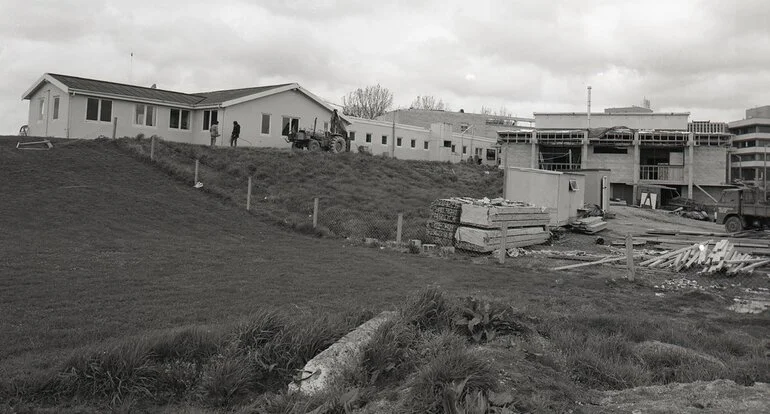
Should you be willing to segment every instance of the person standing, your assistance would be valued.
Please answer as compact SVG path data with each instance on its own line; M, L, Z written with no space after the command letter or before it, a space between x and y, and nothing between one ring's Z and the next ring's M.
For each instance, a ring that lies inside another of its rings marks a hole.
M237 141L239 137L240 133L240 126L237 121L233 121L233 127L231 137L230 146L233 147L237 147Z
M211 138L211 148L215 147L216 143L216 139L220 136L218 127L218 123L217 121L213 121L209 129Z

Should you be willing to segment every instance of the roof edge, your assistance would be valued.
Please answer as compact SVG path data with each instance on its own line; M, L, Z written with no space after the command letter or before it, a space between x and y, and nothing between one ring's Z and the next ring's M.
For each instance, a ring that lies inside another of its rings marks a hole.
M48 73L44 73L41 77L36 80L31 87L26 90L22 95L22 100L31 99L31 95L41 86L43 82L48 82L52 84L66 93L69 93L69 88L58 80Z

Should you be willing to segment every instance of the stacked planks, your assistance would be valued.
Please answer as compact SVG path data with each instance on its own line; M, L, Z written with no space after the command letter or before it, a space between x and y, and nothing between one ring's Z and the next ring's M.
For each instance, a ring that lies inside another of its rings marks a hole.
M752 273L754 269L770 264L770 260L756 258L736 250L735 245L726 238L715 243L713 249L708 247L713 244L712 240L702 243L696 243L690 246L666 253L641 262L639 266L645 266L651 268L670 268L677 272L691 268L696 265L702 268L698 273L705 274L711 274L719 272L724 272L728 274L745 273Z
M468 203L473 201L473 199L462 197L455 197L453 198L436 200L430 204L430 218L427 224L427 235L431 243L442 246L454 246L454 237L456 232L460 225L461 207L464 203Z
M756 232L756 231L731 234L719 232L714 232L687 230L650 229L642 234L633 235L635 240L644 241L649 244L653 244L666 249L680 249L686 245L691 245L697 241L697 238L715 237L728 240L733 246L735 250L741 253L747 253L756 256L770 256L770 240L765 232Z
M483 199L461 205L460 225L455 234L455 246L460 249L482 253L492 252L500 248L503 241L503 227L505 227L505 248L522 247L541 244L550 239L550 232L546 229L551 217L546 209L524 202L510 201L501 199L493 200Z
M574 220L571 224L572 229L588 234L594 234L605 229L607 226L607 222L603 221L602 217L596 216L587 217L580 219Z

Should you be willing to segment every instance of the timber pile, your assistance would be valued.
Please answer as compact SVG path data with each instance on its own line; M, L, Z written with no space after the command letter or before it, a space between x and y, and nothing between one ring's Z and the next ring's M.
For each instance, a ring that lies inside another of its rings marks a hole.
M701 267L700 274L712 274L718 272L724 272L728 274L745 273L752 273L755 268L770 265L770 260L753 257L748 254L738 252L729 240L724 239L715 243L713 248L708 248L712 243L711 239L704 243L697 243L641 262L639 266L645 266L651 268L672 269L677 272L697 266Z
M607 227L607 223L603 221L601 217L597 216L593 216L575 220L571 224L572 229L583 233L590 234L594 234L603 230Z
M427 233L433 243L446 246L455 246L461 249L482 253L492 252L500 247L502 242L502 227L507 226L505 247L524 247L546 242L551 236L546 227L550 221L550 215L546 210L528 203L499 199L475 199L464 197L455 197L434 201L431 205L431 215L427 227Z
M680 249L686 245L691 245L697 242L694 238L716 237L728 240L733 246L734 250L743 253L747 253L756 256L770 256L770 240L767 239L764 232L758 232L754 231L731 234L720 232L714 232L687 230L675 230L651 229L640 235L634 235L634 240L640 240L667 249Z

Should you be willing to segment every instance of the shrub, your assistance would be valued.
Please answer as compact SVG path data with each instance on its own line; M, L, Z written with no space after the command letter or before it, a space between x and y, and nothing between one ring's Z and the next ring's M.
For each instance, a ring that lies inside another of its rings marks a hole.
M400 311L404 320L416 326L419 330L423 331L427 330L438 331L448 328L451 324L454 313L456 310L454 304L449 300L444 292L436 287L427 287L416 294L408 298Z
M515 332L529 332L530 330L527 326L515 320L514 314L514 310L511 306L507 306L475 298L467 297L460 308L454 320L454 325L458 330L458 332L469 336L476 343L492 340L499 334L507 334Z
M200 389L200 397L207 403L216 406L229 406L241 400L248 394L251 389L253 384L252 380L253 374L250 362L244 357L239 357L229 356L227 357L219 356L212 359L204 368L202 375Z
M393 380L402 379L406 374L414 369L416 361L416 355L415 345L419 336L415 326L400 319L393 319L382 324L375 332L370 343L362 351L362 360L361 365L366 377L366 383L371 384Z

